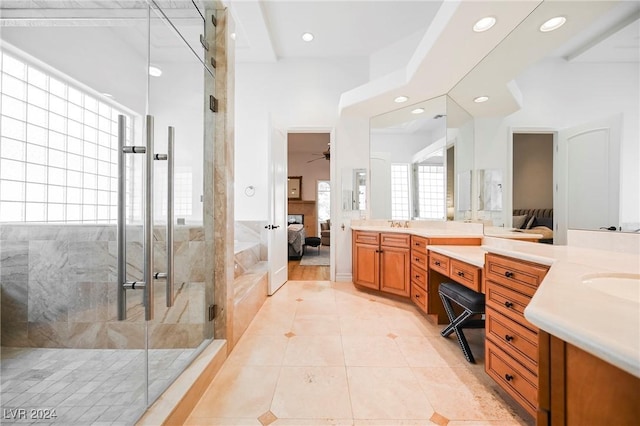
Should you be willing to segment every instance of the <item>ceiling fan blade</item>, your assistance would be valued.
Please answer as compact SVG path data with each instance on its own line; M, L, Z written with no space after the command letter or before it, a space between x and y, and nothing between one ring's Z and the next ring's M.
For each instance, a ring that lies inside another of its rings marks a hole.
M313 162L324 158L325 157L318 157L320 158L316 158L312 160L307 161L307 163Z

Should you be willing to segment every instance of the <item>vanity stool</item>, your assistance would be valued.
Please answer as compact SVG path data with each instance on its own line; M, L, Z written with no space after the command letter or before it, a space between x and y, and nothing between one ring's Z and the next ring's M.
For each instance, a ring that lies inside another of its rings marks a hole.
M484 328L485 324L484 319L474 319L474 315L481 315L485 313L485 295L472 290L460 284L456 283L445 282L440 284L439 289L439 294L450 322L450 324L441 331L441 335L446 338L455 331L459 343L468 362L476 363L463 332L462 328ZM454 302L462 308L463 312L457 317L451 302Z
M321 238L317 237L306 237L303 249L303 253L306 252L306 246L316 247L318 250L318 256L320 253Z

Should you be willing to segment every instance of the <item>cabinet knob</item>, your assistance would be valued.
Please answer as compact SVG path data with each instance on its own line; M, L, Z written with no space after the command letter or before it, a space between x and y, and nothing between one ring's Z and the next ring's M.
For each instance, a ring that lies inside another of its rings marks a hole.
M418 298L421 296L418 294L416 294L415 297Z
M435 261L435 265L438 266L440 266L441 265L439 261Z
M508 342L512 341L514 338L514 337L507 334L506 336L505 334L505 340Z
M504 275L506 276L504 277L511 278L512 278L514 274L512 273L514 272L506 271Z
M461 271L457 273L457 275L463 277L464 276L464 272L461 272Z
M508 382L509 381L513 380L514 377L513 376L509 374L505 374L505 378Z
M415 277L417 280L420 276L419 275L415 275Z
M419 262L420 259L416 257L415 260L415 261Z
M513 303L509 301L505 301L504 303L505 307L510 308L513 306Z

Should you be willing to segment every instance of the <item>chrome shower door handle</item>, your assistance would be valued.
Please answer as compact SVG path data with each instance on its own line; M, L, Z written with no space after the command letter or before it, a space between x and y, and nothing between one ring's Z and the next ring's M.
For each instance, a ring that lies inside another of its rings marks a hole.
M154 154L154 120L152 115L146 115L146 155L144 185L144 198L143 237L143 267L144 271L143 275L145 284L144 291L145 320L149 321L153 319L154 314L153 293L154 272L153 263L153 183L154 175L153 171L155 155Z
M174 229L174 156L175 150L174 146L175 134L175 128L169 125L168 130L167 165L167 218L167 232L166 237L167 267L166 290L166 307L172 307L174 302L174 249L173 245Z
M117 305L117 311L118 320L122 321L126 319L126 290L137 290L146 288L146 282L127 281L126 262L126 154L144 154L148 151L145 146L126 146L126 117L123 115L118 115L118 185L117 196L118 200L117 215Z

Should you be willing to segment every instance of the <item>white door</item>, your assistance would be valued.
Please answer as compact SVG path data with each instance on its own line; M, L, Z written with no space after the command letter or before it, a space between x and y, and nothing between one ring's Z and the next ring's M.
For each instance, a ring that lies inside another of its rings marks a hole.
M286 222L287 204L286 184L287 172L287 141L286 134L280 130L270 126L269 156L270 174L269 216L268 232L269 282L268 294L272 295L288 280L288 255Z
M621 115L595 121L575 127L562 130L559 134L559 141L560 147L564 147L566 154L567 173L566 178L566 223L568 229L599 229L619 226L619 184Z

